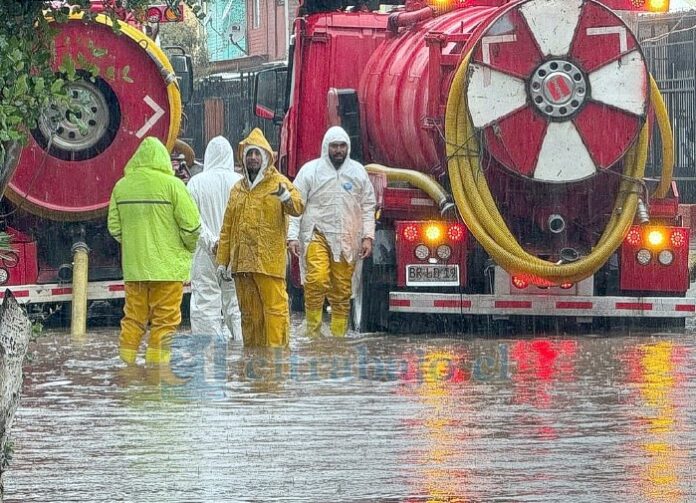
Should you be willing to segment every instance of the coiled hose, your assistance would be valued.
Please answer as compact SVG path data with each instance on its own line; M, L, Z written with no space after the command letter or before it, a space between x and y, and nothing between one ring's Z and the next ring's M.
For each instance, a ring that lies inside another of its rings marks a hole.
M457 70L449 93L445 117L445 133L447 145L448 167L455 203L470 231L493 259L508 272L529 277L532 282L555 285L567 282L576 282L591 276L602 267L621 244L634 219L647 159L649 144L649 127L647 121L642 128L637 142L630 148L625 159L623 176L612 214L599 240L589 255L571 263L558 264L541 259L525 251L510 232L495 203L479 164L479 146L475 131L469 117L465 91L467 82L471 53L469 53ZM665 135L663 121L668 115L654 79L650 76L650 94L663 137L663 143L669 143L672 134ZM671 164L668 170L663 169L663 178L660 189L671 182Z

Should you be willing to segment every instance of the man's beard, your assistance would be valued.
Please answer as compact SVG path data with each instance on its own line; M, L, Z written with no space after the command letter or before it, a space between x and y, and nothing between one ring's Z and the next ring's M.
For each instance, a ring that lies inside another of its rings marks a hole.
M258 175L260 171L260 166L258 169L252 170L247 167L247 171L250 181L252 181L253 182Z
M346 160L346 156L334 155L336 156L329 156L329 158L332 164L335 168L339 168L345 161Z

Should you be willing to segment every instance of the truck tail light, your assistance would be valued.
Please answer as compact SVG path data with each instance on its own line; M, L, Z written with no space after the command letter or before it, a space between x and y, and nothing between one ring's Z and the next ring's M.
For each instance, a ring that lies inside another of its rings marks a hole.
M675 229L672 233L670 239L672 244L675 248L679 248L685 246L688 240L686 231L682 229Z
M640 245L642 240L641 237L641 233L638 227L632 227L628 233L625 240L628 244L632 246L636 246Z
M413 242L417 240L419 235L418 227L412 224L404 227L403 232L403 236L406 241Z
M661 250L658 255L658 259L659 263L665 266L671 265L674 260L674 253L670 250Z
M452 250L451 247L445 244L439 245L436 251L437 255L440 259L445 260L449 259L452 254Z
M662 245L666 240L666 234L665 230L661 229L653 229L648 232L647 238L648 244L654 247Z
M428 258L430 255L430 251L428 247L422 244L420 244L415 248L414 252L415 256L420 260L424 260Z
M652 255L650 251L646 249L642 249L637 252L636 257L637 262L641 265L645 265L649 264L652 258Z
M455 243L459 242L463 239L464 235L464 227L460 224L456 223L454 224L450 224L447 231L447 235L450 241Z
M426 226L424 232L425 237L427 241L431 242L431 243L439 241L442 239L444 233L442 228L439 224L431 223Z
M669 0L646 0L646 6L648 11L653 12L668 12L670 3Z
M512 285L519 289L524 289L528 287L529 283L525 280L522 278L517 276L513 276L512 279Z

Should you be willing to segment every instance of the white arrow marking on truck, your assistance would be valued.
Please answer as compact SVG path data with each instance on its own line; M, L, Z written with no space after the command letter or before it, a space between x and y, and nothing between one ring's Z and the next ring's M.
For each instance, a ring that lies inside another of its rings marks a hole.
M487 36L482 38L482 53L483 63L490 66L491 60L491 55L490 46L493 44L515 42L516 40L516 35L512 34L513 35L497 35ZM484 87L488 87L490 84L490 69L484 68L483 72L484 76Z
M490 45L498 43L516 42L516 35L503 35L487 36L482 38L482 52L483 62L489 66L491 61Z
M608 35L615 34L619 36L620 52L621 53L627 52L627 31L625 27L621 26L613 26L609 27L601 27L587 28L587 35L589 36Z
M144 99L145 103L153 109L154 113L136 133L136 137L141 138L152 128L165 113L165 110L161 107L147 94Z

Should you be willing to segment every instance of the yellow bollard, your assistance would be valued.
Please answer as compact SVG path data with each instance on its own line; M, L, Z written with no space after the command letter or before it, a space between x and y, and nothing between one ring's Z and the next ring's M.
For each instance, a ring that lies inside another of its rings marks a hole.
M87 303L88 269L88 259L89 247L83 242L77 242L72 246L73 258L72 298L71 333L73 337L84 337L86 333Z

